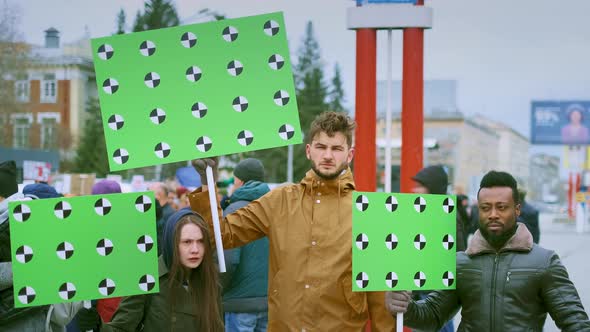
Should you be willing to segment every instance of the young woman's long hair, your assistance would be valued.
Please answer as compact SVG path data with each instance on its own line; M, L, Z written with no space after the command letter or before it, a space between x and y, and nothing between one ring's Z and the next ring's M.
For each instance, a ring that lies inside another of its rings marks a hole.
M209 229L203 219L193 214L189 214L181 218L176 225L174 235L174 252L171 266L170 267L170 296L172 307L175 305L174 299L179 298L179 293L187 291L183 288L183 284L188 281L188 290L193 301L196 316L198 319L198 331L210 331L215 332L224 330L220 301L220 287L218 271L218 267L213 258L213 251ZM203 235L204 250L202 262L197 268L190 270L187 276L187 271L180 261L179 245L182 227L190 223L194 224L199 227Z

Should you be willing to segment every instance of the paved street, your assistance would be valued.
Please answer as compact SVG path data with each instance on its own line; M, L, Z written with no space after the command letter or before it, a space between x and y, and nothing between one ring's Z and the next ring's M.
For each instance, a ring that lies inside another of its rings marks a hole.
M545 214L541 214L540 217L541 230L540 245L546 248L554 250L557 252L568 271L571 279L574 283L579 293L587 313L590 312L590 278L587 277L590 275L590 231L582 234L577 234L575 228L575 223L567 224L560 222L554 222L555 219L563 219L564 215ZM560 331L556 326L550 316L548 316L545 326L544 332L555 332ZM460 314L455 319L455 328L457 328L460 320ZM587 224L586 229L590 229Z

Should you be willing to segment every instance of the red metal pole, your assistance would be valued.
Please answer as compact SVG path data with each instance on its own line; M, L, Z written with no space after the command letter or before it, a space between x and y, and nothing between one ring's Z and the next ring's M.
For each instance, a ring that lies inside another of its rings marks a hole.
M424 84L423 71L423 63L424 33L422 28L406 28L403 32L403 70L402 93L402 135L401 158L401 192L410 192L413 186L413 182L410 178L423 168L423 88ZM423 5L423 0L418 0L416 5Z
M356 32L357 39L356 44L356 78L355 119L357 124L355 138L354 179L355 177L356 190L373 192L376 191L376 77L376 30L370 29L358 29Z
M569 218L573 218L574 216L574 194L575 196L574 189L573 176L572 172L569 172L568 185L568 213Z

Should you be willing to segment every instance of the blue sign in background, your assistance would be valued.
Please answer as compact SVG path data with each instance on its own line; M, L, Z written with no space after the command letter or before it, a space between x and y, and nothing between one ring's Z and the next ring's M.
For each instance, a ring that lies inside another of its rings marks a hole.
M590 101L533 101L531 105L531 144L585 145L590 144Z

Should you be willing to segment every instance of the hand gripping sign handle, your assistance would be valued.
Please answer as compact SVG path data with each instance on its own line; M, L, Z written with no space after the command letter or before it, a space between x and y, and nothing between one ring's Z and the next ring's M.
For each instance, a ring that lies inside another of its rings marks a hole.
M213 224L215 240L220 271L222 273L226 272L226 268L223 248L220 225L218 210L217 205L217 200L215 186L215 181L212 168L207 165L206 170L207 182L210 204L212 215Z
M83 307L87 309L90 309L91 307L91 301L87 300L84 300L83 303ZM94 330L88 330L85 332L91 332Z
M403 314L402 312L398 312L396 315L396 331L399 332L403 332Z

